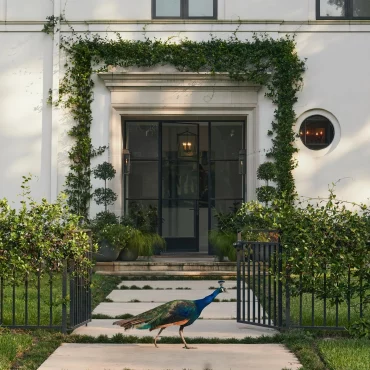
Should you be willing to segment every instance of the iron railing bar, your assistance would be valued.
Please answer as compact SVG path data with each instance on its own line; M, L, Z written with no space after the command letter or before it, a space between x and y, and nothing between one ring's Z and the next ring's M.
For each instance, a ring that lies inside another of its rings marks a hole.
M250 321L251 309L251 278L250 274L251 270L250 268L251 258L251 252L250 245L248 245L247 254L247 280L248 298L247 313L247 317L248 321Z
M237 294L237 321L240 322L241 320L241 276L241 251L239 250L237 250Z
M4 280L2 276L0 279L0 325L4 324L3 323L4 305Z
M325 263L324 272L324 291L323 308L323 326L326 326L327 318L327 303L326 296L327 282L326 277L327 279L326 270L326 265Z
M302 283L302 273L300 273L300 290L299 297L300 302L299 315L299 325L302 326L303 322L303 300Z
M349 325L351 321L351 268L352 267L348 266L348 284L347 301L347 308L348 306L347 319Z
M242 269L243 277L242 282L243 280L242 298L242 307L243 319L245 322L245 309L246 301L245 292L246 288L245 279L245 247L243 244L242 249Z
M362 275L360 275L360 281L359 279L360 287L360 318L363 318L363 286Z
M269 247L268 260L269 271L268 278L268 325L271 325L271 271L270 273L271 265L271 258L272 254L271 253L271 249L272 245L270 243Z
M37 321L39 327L41 323L41 284L40 271L42 270L39 270L37 276Z
M26 276L25 279L25 325L28 326L28 276Z
M266 316L266 248L264 245L263 252L263 321L265 324Z
M255 322L256 318L255 305L256 307L256 260L256 244L253 244L253 255L252 253L253 261L253 277L252 275L253 283L253 289L252 293L253 301L252 311L253 315L253 322Z
M261 284L260 278L261 276L260 262L261 256L261 252L260 245L258 245L258 267L257 271L258 275L258 290L257 288L258 294L257 298L258 306L258 323L260 323L261 309L261 288L260 290Z
M50 272L49 275L49 302L50 306L49 311L49 325L51 328L53 321L53 285L52 276L52 272Z
M282 271L282 247L280 242L278 245L278 306L278 326L281 327L282 325L282 320L283 310L282 303L283 287L281 279Z
M62 278L62 332L65 333L67 332L67 301L66 303L67 295L67 261L64 261L63 273Z
M13 271L13 281L12 298L12 324L15 325L15 314L16 316L15 309L16 296L15 281L15 271Z

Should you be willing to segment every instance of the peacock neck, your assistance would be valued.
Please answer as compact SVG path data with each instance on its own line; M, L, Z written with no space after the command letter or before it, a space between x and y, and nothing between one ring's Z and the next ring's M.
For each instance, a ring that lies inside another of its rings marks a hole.
M195 300L195 303L197 307L199 312L201 312L205 307L209 305L220 292L219 288L218 290L217 288L213 293L208 296L204 297L203 299Z

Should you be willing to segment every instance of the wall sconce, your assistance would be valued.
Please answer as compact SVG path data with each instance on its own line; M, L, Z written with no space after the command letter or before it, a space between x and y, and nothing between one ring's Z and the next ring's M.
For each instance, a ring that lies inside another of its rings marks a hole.
M246 173L246 151L247 150L243 149L239 151L239 174L241 175L245 175Z
M125 175L129 175L131 170L131 162L130 153L128 149L123 149L123 174Z

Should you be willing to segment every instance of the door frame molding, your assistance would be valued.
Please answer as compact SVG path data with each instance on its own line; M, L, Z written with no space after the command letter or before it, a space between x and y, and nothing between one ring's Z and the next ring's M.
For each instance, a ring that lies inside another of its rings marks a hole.
M135 71L117 71L100 73L99 76L111 93L110 98L109 138L108 160L115 168L117 172L115 177L108 185L118 194L118 198L114 205L110 207L110 211L122 216L123 208L123 200L122 151L123 147L122 120L179 120L183 121L240 120L246 121L247 132L246 134L247 162L246 189L245 200L255 200L257 183L256 172L259 162L258 97L260 86L246 82L234 81L230 79L227 73L219 73L213 74L207 73L179 72L166 66L161 66L152 71L136 69Z

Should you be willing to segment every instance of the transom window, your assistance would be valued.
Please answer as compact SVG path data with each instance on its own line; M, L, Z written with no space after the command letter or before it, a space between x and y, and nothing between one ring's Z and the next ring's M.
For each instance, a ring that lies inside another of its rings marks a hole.
M317 19L370 19L370 0L317 0Z
M171 18L186 19L198 18L203 19L217 19L217 0L152 0L152 18L167 19Z

